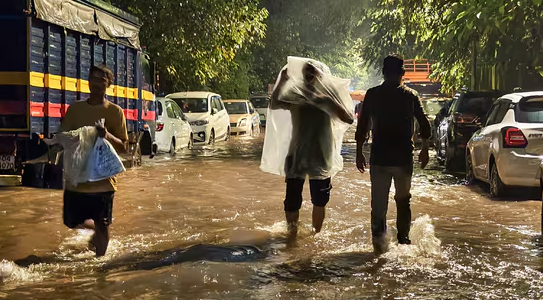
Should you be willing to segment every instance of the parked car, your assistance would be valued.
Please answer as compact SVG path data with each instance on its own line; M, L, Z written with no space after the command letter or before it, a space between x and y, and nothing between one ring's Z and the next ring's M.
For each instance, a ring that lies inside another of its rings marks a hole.
M451 170L463 165L465 153L466 145L471 137L484 123L484 118L492 105L500 95L497 91L466 91L456 94L447 116L443 120L440 124L437 130L438 146L436 150L438 161L448 169Z
M173 155L179 150L183 148L187 148L191 149L193 145L193 132L187 118L184 114L179 106L172 100L164 98L157 98L157 113L158 117L156 125L156 144L159 152L168 152Z
M446 107L447 103L451 101L451 99L445 98L426 98L421 100L421 104L424 112L429 121L431 127L432 137L430 140L430 143L433 144L434 140L433 138L436 134L435 120L442 109ZM414 136L414 141L416 145L421 142L420 135L420 126L415 118L414 125L415 123Z
M225 100L224 103L230 119L230 123L231 133L234 135L241 135L245 134L252 135L260 132L260 120L259 113L255 109L249 100L237 100L234 99L230 100Z
M228 140L230 135L230 123L228 114L220 95L210 92L196 92L180 92L167 95L166 98L171 99L177 103L187 118L193 130L194 143L213 144L219 140Z
M270 97L269 95L254 95L250 97L250 101L253 105L259 114L260 122L261 126L266 127L267 113Z
M480 180L490 184L490 192L493 197L499 197L505 194L508 188L513 186L536 187L540 186L540 165L543 158L543 91L507 94L501 97L493 104L488 114L485 126L474 134L468 143L465 155L466 165L466 175L468 182Z

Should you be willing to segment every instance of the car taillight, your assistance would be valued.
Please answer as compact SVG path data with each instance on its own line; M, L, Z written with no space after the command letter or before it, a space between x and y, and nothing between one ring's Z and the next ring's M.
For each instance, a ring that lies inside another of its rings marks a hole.
M162 131L164 127L164 124L162 123L157 123L156 130L157 131Z
M527 146L528 142L522 131L520 129L514 127L510 127L502 129L502 132L504 136L504 147L506 147L523 148Z

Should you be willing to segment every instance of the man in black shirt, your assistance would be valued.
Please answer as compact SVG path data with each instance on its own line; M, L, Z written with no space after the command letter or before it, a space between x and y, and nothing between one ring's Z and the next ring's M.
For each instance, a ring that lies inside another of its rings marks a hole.
M383 73L385 79L382 84L367 91L358 123L356 136L357 144L357 167L361 173L365 173L366 160L362 152L363 145L366 141L370 122L372 126L372 141L370 158L372 235L374 250L377 255L387 251L387 246L385 237L387 229L386 222L386 216L388 208L388 199L392 178L395 185L395 199L397 207L397 215L398 243L403 244L410 244L409 235L411 222L410 195L411 181L413 169L413 151L414 117L420 125L422 142L422 149L419 155L419 161L423 169L428 162L428 140L431 135L430 124L423 111L417 92L400 83L405 72L403 68L403 59L396 55L390 55L384 59Z

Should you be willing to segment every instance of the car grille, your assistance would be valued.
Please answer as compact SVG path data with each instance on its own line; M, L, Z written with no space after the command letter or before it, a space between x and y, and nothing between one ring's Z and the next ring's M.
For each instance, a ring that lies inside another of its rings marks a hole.
M237 123L230 123L230 126L233 127L237 127Z

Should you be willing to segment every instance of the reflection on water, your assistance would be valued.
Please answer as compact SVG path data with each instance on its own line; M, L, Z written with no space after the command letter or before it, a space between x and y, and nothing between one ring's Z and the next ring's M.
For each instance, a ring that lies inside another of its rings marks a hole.
M412 245L398 245L395 240L395 206L390 204L389 223L391 242L390 251L377 260L371 253L369 190L369 174L358 174L354 166L355 145L351 141L344 145L345 170L336 176L323 232L311 235L309 192L304 190L305 202L301 214L302 225L297 243L287 243L283 218L284 179L258 170L263 134L259 137L241 137L213 146L181 151L175 157L159 156L146 162L144 166L123 175L115 202L110 249L105 257L97 259L85 248L90 232L66 230L61 221L62 192L21 188L0 189L0 281L0 298L15 299L270 299L279 297L289 299L541 299L543 288L543 262L539 228L541 203L537 201L493 201L487 197L484 188L465 186L460 178L442 173L440 168L432 164L427 171L416 170L413 181L413 214ZM188 251L190 255L171 263L167 259L174 253ZM260 252L244 252L236 246L257 246ZM236 254L235 259L223 259Z

